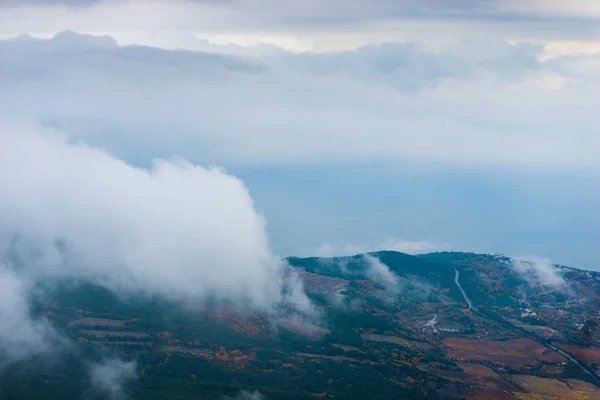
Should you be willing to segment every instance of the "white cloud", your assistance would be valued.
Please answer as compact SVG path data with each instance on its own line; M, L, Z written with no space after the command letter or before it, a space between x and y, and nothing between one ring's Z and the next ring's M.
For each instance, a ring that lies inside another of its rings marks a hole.
M228 397L224 397L225 400L265 400L265 398L263 394L258 391L253 391L243 390L234 398Z
M96 148L69 141L66 136L51 130L3 125L0 129L0 188L3 194L0 199L0 260L6 260L0 271L0 355L9 362L47 349L47 341L59 337L44 321L33 320L29 314L29 296L35 281L76 278L91 281L114 290L164 295L174 300L198 301L208 296L271 314L277 323L276 307L282 304L294 306L288 318L313 330L318 330L319 314L304 292L301 280L288 275L284 280L284 263L270 251L263 217L255 211L252 200L244 183L217 167L204 168L179 159L155 160L151 169L136 168Z
M598 93L599 75L573 59L540 62L537 57L544 52L542 46L496 43L474 46L470 44L440 52L415 44L390 44L367 47L355 52L296 55L281 51L253 57L117 46L107 38L86 38L65 34L49 41L0 41L1 82L0 105L3 118L36 121L59 128L75 140L84 140L132 162L147 165L152 158L179 155L197 164L303 164L372 161L478 166L595 168L599 165L595 150L600 144L594 129L599 120L593 108ZM514 85L542 71L549 71L540 82L561 90L546 91L535 85L515 96Z
M371 1L365 0L325 0L318 2L279 1L271 0L238 0L222 2L190 0L186 1L146 0L112 1L12 1L3 4L13 17L9 19L7 14L0 24L5 30L25 26L46 30L59 29L96 29L109 27L115 30L201 30L233 32L283 32L312 30L327 31L347 31L353 28L363 30L371 24L390 21L396 23L414 19L437 22L456 21L464 24L474 20L486 22L492 20L496 25L509 23L533 26L548 20L556 25L556 21L579 23L600 18L600 11L595 0L574 0L567 3L559 0L484 0L475 2L470 0L390 0ZM136 15L136 19L126 18L130 15Z
M291 315L279 318L275 322L274 328L278 329L282 327L294 333L315 339L319 339L330 332L329 330L321 326L320 321L306 317L296 313L291 314Z
M382 284L386 289L388 291L394 294L396 294L401 290L399 277L390 270L388 266L383 263L377 258L371 255L365 254L363 256L367 264L367 268L365 273L370 280L376 283Z
M559 0L497 0L493 2L498 11L518 15L537 16L539 17L570 18L595 19L600 17L600 6L596 0L573 0L566 2Z
M565 40L561 41L557 40L555 41L551 41L545 44L544 48L544 52L540 57L540 61L546 61L566 56L596 55L600 54L600 40L572 41Z
M210 295L242 302L260 309L267 309L281 300L280 261L270 252L265 230L265 221L254 209L252 200L242 182L216 167L204 168L179 160L156 160L150 170L135 168L99 150L80 144L70 144L63 138L47 133L40 134L3 127L0 136L0 186L4 194L0 200L1 239L19 256L22 270L32 270L40 277L78 277L99 281L111 287L141 290L183 298Z
M107 392L112 400L123 400L125 397L123 386L127 381L137 378L136 367L135 361L127 362L117 359L106 359L101 363L91 365L91 376L93 386L103 391Z
M512 260L512 265L515 271L533 287L541 285L553 287L560 287L565 285L565 281L561 274L560 270L553 265L549 260L536 257L521 257Z
M473 30L479 33L478 37L489 37L505 39L566 40L585 40L597 37L595 28L600 14L594 12L597 8L592 0L565 4L565 2L496 0L378 0L326 0L314 2L259 0L209 1L187 0L179 1L153 0L45 1L10 0L0 3L0 38L27 31L45 37L66 29L93 34L114 36L121 44L138 44L169 48L201 49L206 45L195 38L206 39L212 43L251 46L270 44L292 51L329 51L354 50L366 44L379 44L392 41L439 43L455 42L461 38L471 40Z
M320 316L318 311L309 299L304 290L303 282L295 270L291 269L286 270L285 279L285 293L287 301L294 305L295 311L297 311L301 314L296 314L295 317L300 318L311 318L315 323Z
M525 78L521 81L514 84L514 88L518 90L543 90L557 91L563 89L568 82L564 77L556 73L542 70Z
M47 321L33 319L30 313L29 300L30 283L0 262L0 370L9 362L37 353L43 352L49 349L48 341L57 338Z
M341 293L336 292L329 295L327 297L328 304L337 309L347 309L347 300L346 296Z
M270 251L265 231L265 220L254 209L252 199L243 183L218 167L202 168L179 159L156 160L150 170L135 168L98 149L68 141L58 133L3 126L0 130L0 187L3 194L0 199L0 259L11 263L0 269L0 354L10 361L44 350L48 339L58 336L46 323L32 320L29 314L29 297L32 285L38 280L77 278L97 283L112 289L163 295L176 300L200 300L208 296L271 314L279 304L293 305L295 319L316 321L317 315L298 280L283 281L283 262Z

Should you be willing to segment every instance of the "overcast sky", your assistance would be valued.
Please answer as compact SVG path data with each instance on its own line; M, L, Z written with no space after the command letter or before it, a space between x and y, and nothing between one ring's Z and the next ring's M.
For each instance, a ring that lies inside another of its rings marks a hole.
M190 165L224 167L223 183L233 175L241 180L236 192L248 224L228 245L242 245L261 273L260 260L276 255L343 254L386 248L412 252L457 249L535 256L599 270L600 202L600 113L600 5L594 0L375 0L277 1L273 0L119 1L105 0L0 0L0 145L23 153L5 167L27 172L30 184L39 184L38 172L46 171L58 184L13 195L0 216L14 216L16 204L35 197L36 214L66 198L79 200L83 189L74 189L91 174L88 192L104 192L108 175L99 178L93 164L48 165L46 146L74 155L86 148L103 150L109 164L124 161L121 177L130 176L127 186L151 193L162 188L141 182L126 168L138 168L155 178L155 158L185 160L182 175ZM190 176L168 189L182 197L200 198L214 187L201 176L196 183ZM134 201L117 208L117 190L103 206L104 220L119 226L129 207L140 210ZM172 230L182 223L181 238L190 232L184 213L161 215L156 224L166 224ZM190 212L221 215L228 212L216 203L195 207L181 200ZM64 170L81 168L69 186L58 185ZM220 238L236 231L229 218L216 219L211 224L224 224ZM71 224L76 218L61 208L62 216ZM76 208L81 213L95 213L92 206ZM177 198L171 195L168 206L177 208ZM3 185L15 183L5 171ZM20 207L24 219L36 220ZM225 265L236 264L236 259L225 258ZM18 134L37 139L17 140Z

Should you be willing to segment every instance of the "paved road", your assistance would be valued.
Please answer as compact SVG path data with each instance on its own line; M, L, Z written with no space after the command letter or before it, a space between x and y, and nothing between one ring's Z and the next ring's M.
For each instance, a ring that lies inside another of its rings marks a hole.
M596 373L580 363L579 361L569 354L559 348L548 343L542 343L542 344L558 353L562 355L577 365L585 372L595 378L596 380L600 378Z
M499 316L503 322L509 325L513 328L522 332L528 337L547 348L556 352L562 355L575 364L585 373L593 377L597 385L600 380L600 376L571 355L551 344L541 340L534 334L514 325L502 317ZM455 281L470 309L485 317L485 314L478 312L462 287L459 281L459 271L455 268Z
M473 305L473 304L469 298L468 297L465 291L462 287L459 281L459 272L456 268L455 270L455 282L457 286L461 292L465 300L468 305L468 309L470 310L474 308Z

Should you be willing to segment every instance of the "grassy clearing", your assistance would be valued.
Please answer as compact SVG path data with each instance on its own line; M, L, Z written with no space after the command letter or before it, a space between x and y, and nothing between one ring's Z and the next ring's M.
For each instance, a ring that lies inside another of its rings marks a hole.
M600 398L600 389L592 384L583 381L571 379L565 380L561 380L550 378L541 378L533 376L523 375L518 375L513 377L513 381L524 389L527 393L514 392L515 396L522 400L592 400Z
M118 328L122 328L126 326L128 321L118 320L114 319L92 318L84 318L71 321L68 325L71 327L91 327L96 326Z
M390 343L399 345L406 348L425 350L429 350L433 347L430 344L408 340L400 337L394 336L374 334L369 333L365 333L360 336L365 340L370 341Z
M151 336L144 332L117 331L101 330L81 330L79 333L83 335L93 336L97 338L103 338L112 337L121 338L125 337L146 338L150 338Z

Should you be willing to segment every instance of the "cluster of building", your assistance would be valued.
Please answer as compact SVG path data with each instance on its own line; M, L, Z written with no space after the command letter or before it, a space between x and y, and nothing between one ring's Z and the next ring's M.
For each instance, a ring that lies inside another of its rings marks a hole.
M522 310L521 314L521 318L532 317L537 317L537 313L530 309L526 308Z

